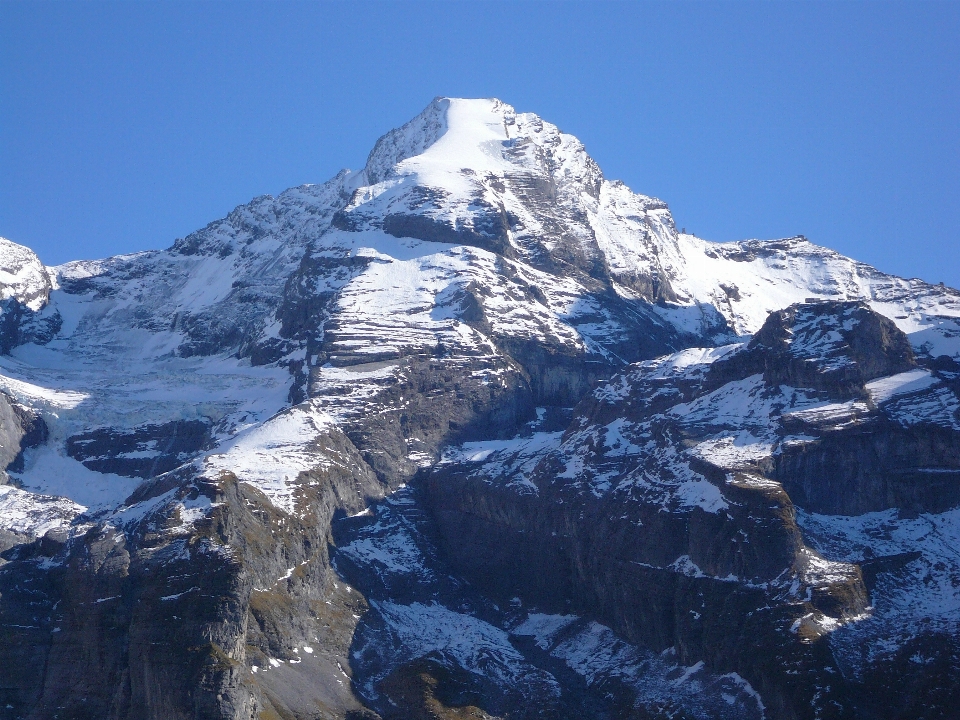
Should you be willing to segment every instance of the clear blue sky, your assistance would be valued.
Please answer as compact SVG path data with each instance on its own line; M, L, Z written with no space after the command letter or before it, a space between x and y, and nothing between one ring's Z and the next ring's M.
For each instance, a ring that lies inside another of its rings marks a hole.
M378 135L416 115L435 95L499 97L522 111L534 111L580 138L608 176L669 202L678 224L714 241L799 234L891 272L960 286L960 3L768 3L512 2L112 3L20 3L3 0L0 11L0 234L33 247L47 264L165 246L255 196L307 182L323 182L342 167L360 168Z

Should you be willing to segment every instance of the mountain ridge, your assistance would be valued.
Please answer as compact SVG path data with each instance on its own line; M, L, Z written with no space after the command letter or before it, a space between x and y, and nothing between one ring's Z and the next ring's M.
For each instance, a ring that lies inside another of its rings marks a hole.
M0 490L0 655L25 669L0 687L1 717L49 717L60 707L77 717L418 717L432 707L444 717L565 717L575 709L592 717L856 717L885 710L869 698L886 672L908 669L917 651L943 674L960 662L952 636L958 567L941 542L918 535L918 516L952 538L960 429L960 291L879 272L801 238L716 244L677 231L667 205L606 179L577 139L500 101L437 98L415 119L377 141L363 170L255 199L162 250L45 268L28 248L0 242L0 428L10 455ZM940 691L891 702L890 708L935 713L957 695L956 683L942 682ZM891 535L876 562L865 555L879 512ZM863 650L900 620L906 628L886 654ZM755 659L737 626L746 621L766 649ZM913 606L900 596L926 572L932 580ZM98 655L84 667L70 661L77 647ZM912 672L916 689L940 676ZM921 623L939 601L936 629Z

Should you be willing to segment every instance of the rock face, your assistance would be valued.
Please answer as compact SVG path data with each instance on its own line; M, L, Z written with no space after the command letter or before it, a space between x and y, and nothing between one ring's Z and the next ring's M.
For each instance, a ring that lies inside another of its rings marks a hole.
M538 117L493 100L436 99L413 121L379 139L362 170L252 201L167 249L46 269L26 247L0 244L0 539L0 718L764 718L944 718L960 700L960 299L956 290L889 276L799 238L716 244L678 233L666 205L606 179L578 141Z
M135 428L130 432L119 432L112 429L93 430L66 438L66 455L83 463L87 468L103 473L112 473L130 477L151 478L177 468L205 447L210 441L210 425L202 420L180 420L157 425L146 425Z
M593 615L628 640L659 650L674 648L685 665L700 663L747 678L776 716L847 716L869 699L834 666L843 659L822 654L821 637L870 615L868 594L860 567L826 559L805 542L794 502L810 512L854 517L896 507L903 515L934 515L958 504L960 431L956 415L905 419L891 399L901 395L916 407L947 389L943 377L917 367L904 333L863 304L852 302L792 306L774 314L750 342L706 350L690 350L628 367L582 400L565 432L536 434L504 446L475 444L439 464L426 480L426 500L437 520L444 548L455 568L496 598L518 596L550 611ZM894 572L920 557L917 553L869 565L881 573ZM945 632L942 639L956 649L956 636Z

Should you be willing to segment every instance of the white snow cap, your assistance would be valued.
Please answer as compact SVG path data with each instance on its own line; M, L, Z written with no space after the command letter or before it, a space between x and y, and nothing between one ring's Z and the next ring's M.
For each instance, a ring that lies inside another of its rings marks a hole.
M497 150L484 152L482 148L485 142L499 143L508 139L506 125L515 121L515 109L497 99L457 99L437 97L418 115L400 128L392 130L379 139L369 156L365 169L369 183L374 184L382 181L394 172L422 171L430 168L458 172L465 167L475 171L490 169L505 169ZM418 162L406 163L410 158L418 158Z
M0 236L0 299L15 298L35 311L39 310L46 302L51 288L51 282L46 269L37 255L30 249Z

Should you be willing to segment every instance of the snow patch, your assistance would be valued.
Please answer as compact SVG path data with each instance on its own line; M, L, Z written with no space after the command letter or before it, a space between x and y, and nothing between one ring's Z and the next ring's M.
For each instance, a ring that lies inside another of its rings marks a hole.
M307 405L290 409L261 424L240 433L234 440L227 442L219 452L207 456L204 461L207 472L230 471L242 481L249 483L265 493L275 506L288 513L294 512L294 488L299 474L329 464L329 459L309 446L320 434L334 427L334 421L325 413L320 412Z

